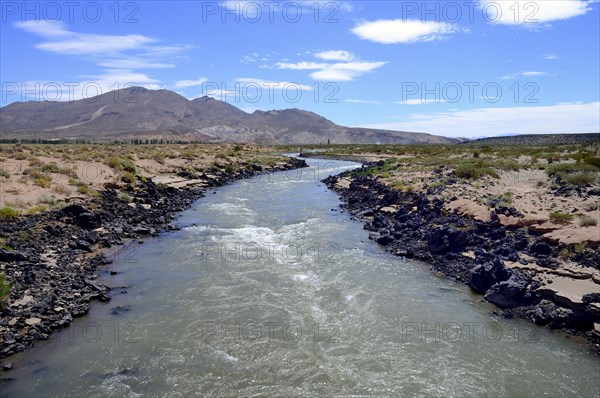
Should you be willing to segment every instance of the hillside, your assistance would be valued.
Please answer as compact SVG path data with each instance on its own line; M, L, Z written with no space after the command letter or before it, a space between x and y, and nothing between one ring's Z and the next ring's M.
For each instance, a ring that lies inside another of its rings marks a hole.
M91 98L68 102L19 102L0 108L0 134L3 139L18 138L40 138L44 139L65 138L81 138L97 141L123 140L135 138L146 139L169 139L212 142L243 142L263 144L316 144L329 142L339 144L405 144L454 143L453 139L428 134L357 128L340 126L315 113L298 109L259 111L249 114L227 103L205 96L191 101L186 98L168 90L149 90L139 87L135 87L111 92Z
M591 143L600 141L600 133L590 133L588 134L536 134L509 136L484 138L467 142L464 144L477 146L482 145L499 146L510 145L536 145L540 146L549 145L574 145Z

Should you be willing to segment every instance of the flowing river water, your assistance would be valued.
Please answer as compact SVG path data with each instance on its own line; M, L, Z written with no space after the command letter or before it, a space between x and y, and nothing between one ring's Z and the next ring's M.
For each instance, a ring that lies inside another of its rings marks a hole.
M349 162L309 160L310 169L278 173L236 183L209 193L176 220L181 230L123 248L111 268L119 274L102 276L104 282L115 288L111 302L93 304L90 313L40 345L14 358L15 369L3 375L15 379L1 386L1 397L39 396L107 397L168 396L403 396L488 397L545 396L596 397L600 395L600 361L580 342L523 321L494 317L494 309L466 287L431 273L426 265L394 257L369 240L360 222L337 210L340 200L318 180L358 165Z

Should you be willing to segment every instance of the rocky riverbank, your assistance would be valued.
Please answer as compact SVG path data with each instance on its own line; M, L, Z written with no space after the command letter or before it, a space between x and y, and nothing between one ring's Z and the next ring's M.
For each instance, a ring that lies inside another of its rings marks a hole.
M382 162L368 164L362 169L349 171L323 180L328 187L338 193L343 201L342 207L364 222L365 229L371 231L370 237L395 255L422 261L430 265L434 270L467 284L487 300L499 307L505 317L524 317L536 323L586 337L593 349L600 354L600 254L597 249L573 250L566 245L546 239L541 232L523 223L515 222L507 226L501 222L501 218L512 217L523 221L522 215L512 206L496 206L485 220L478 219L449 207L446 202L426 192L405 192L392 188L367 173L371 167L382 166ZM449 201L456 201L458 197L451 197Z
M181 175L179 179L170 178L164 183L157 183L151 178L137 176L135 181L117 181L105 183L100 195L71 203L61 209L48 211L29 216L20 216L13 220L0 222L0 236L2 240L0 251L0 271L4 273L12 286L11 294L5 299L0 318L0 358L5 358L34 345L37 341L47 339L53 331L69 325L73 318L87 314L92 300L109 301L111 290L97 280L99 269L111 262L101 251L112 246L123 244L124 240L155 236L175 228L171 223L177 213L187 208L197 199L203 196L207 188L221 186L235 180L253 177L260 174L299 168L308 166L303 160L291 158L284 162L267 165L256 165L239 170L223 170L201 175Z

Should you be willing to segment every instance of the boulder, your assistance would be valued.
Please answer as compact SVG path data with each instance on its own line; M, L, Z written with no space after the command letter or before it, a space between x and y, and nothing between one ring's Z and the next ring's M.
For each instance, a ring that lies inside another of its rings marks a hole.
M490 287L484 297L488 301L502 308L512 308L525 305L529 297L526 297L527 291L527 286L531 283L529 279L520 275L515 273L508 280L497 283Z
M505 267L503 262L499 258L491 262L477 265L471 272L470 276L469 285L476 291L480 293L484 293L492 286L499 282L505 281L510 278L511 272Z
M0 261L3 262L15 262L26 261L28 257L24 254L16 251L11 251L3 249L0 249Z

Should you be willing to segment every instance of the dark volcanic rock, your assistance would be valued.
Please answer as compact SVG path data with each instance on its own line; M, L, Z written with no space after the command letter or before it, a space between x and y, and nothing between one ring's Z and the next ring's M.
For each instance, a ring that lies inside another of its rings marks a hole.
M513 273L509 279L495 284L488 290L484 297L488 301L502 308L510 308L527 305L526 290L531 280L520 275Z
M511 272L507 270L501 260L496 260L485 264L481 264L477 266L471 271L469 285L476 291L480 293L484 293L491 287L499 282L505 281L510 278Z

